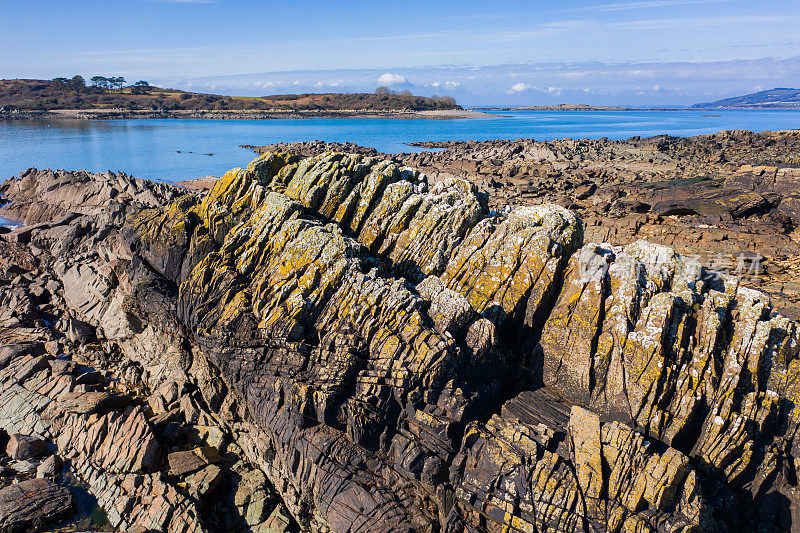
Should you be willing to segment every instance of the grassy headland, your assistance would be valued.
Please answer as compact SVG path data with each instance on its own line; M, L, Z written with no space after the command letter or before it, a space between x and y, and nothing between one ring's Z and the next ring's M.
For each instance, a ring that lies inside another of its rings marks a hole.
M268 119L271 111L282 115L294 113L305 115L317 113L399 113L462 110L452 97L430 97L416 96L408 92L394 92L382 87L372 93L356 93L292 94L252 97L197 93L153 86L143 81L126 86L121 78L93 78L90 86L80 76L71 79L59 78L51 80L20 79L0 80L0 116L32 116L77 111L76 117L91 116L130 118L137 116L199 116L197 112L208 112L215 116L229 114L235 117L249 118L253 113Z

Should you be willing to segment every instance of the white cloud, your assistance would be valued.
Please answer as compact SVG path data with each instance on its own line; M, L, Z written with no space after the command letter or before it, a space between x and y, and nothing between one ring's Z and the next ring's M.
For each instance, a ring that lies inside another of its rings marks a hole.
M461 85L461 83L456 81L447 81L443 82L435 81L429 85L434 88L442 88L448 90L453 90L458 89Z
M536 87L527 83L521 82L513 85L507 90L508 94L520 93L536 89Z
M338 81L318 81L313 85L317 88L336 88L342 85L342 83Z
M403 76L398 74L392 73L386 73L377 78L377 83L381 85L389 86L410 85L409 81Z
M678 92L682 90L680 87L672 86L668 87L660 84L654 84L652 87L652 91L658 93L663 93Z
M513 85L508 89L507 94L517 94L530 91L534 91L555 96L562 96L563 88L551 86L543 89L540 89L534 85L524 82L520 82Z
M628 2L600 5L593 6L585 9L600 11L621 11L642 8L649 8L666 7L687 5L725 2L729 0L651 0L649 1L644 1Z

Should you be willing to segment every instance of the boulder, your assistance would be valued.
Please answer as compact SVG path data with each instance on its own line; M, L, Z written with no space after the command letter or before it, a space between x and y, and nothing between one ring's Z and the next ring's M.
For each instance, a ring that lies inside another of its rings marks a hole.
M25 481L0 489L0 527L6 532L45 531L48 525L59 519L66 517L73 510L73 498L68 489L59 486L51 481L37 478Z
M46 443L42 439L33 436L18 434L14 434L10 436L6 449L6 452L12 460L27 460L36 458L42 455L46 451L47 447Z
M597 185L593 182L589 182L578 186L573 192L573 195L579 200L585 200L589 198L594 194L597 189Z
M130 397L121 395L117 395L104 392L73 392L62 395L59 399L59 406L63 411L78 414L102 414L111 411L123 409L129 405L131 401Z
M209 446L205 446L186 451L173 452L168 455L168 461L172 474L180 476L193 472L208 465L220 462L222 460L217 449Z

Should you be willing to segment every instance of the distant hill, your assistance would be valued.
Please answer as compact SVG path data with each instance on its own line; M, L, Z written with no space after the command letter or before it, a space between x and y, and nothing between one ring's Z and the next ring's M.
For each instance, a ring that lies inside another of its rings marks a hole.
M695 104L691 108L698 109L737 109L760 108L787 109L800 109L800 89L784 88L777 88L769 90L758 92L742 96L730 98L708 103Z
M141 82L128 86L113 83L102 86L87 86L81 77L71 79L59 78L48 80L22 79L0 80L0 111L18 110L35 111L96 109L162 110L171 111L184 110L235 111L248 110L257 111L278 110L301 111L326 110L410 110L417 111L461 109L452 97L429 97L415 96L408 92L396 93L382 87L374 93L342 94L338 93L279 95L256 97L244 97L197 93L157 87ZM102 78L107 81L119 78Z

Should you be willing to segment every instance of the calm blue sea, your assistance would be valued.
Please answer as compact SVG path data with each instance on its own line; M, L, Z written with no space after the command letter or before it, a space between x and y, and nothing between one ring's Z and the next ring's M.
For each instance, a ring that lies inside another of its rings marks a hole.
M246 165L255 155L250 151L238 147L243 144L260 145L283 141L321 140L353 142L387 152L414 151L404 143L416 141L514 139L600 138L623 139L630 137L663 134L686 136L711 133L726 129L746 129L756 131L788 129L800 129L800 111L695 111L571 112L533 111L499 112L492 118L451 120L403 119L324 119L247 121L225 120L132 120L86 121L72 120L0 121L0 181L31 167L61 169L120 170L137 177L168 181L176 181L212 175L218 176L233 167Z

